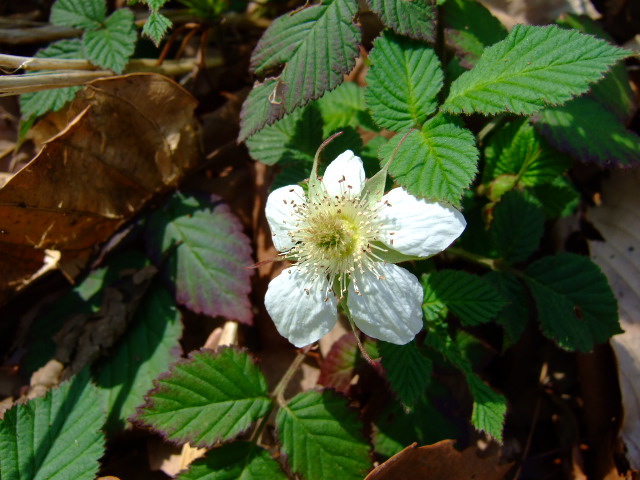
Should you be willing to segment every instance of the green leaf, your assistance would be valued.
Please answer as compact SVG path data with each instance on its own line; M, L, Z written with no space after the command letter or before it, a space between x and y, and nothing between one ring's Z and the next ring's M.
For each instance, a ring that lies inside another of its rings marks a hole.
M149 16L143 27L142 33L152 39L157 48L168 30L172 25L171 20L158 12L152 12Z
M320 110L324 124L322 135L323 138L327 138L334 132L347 127L362 127L369 130L377 131L378 129L370 115L365 104L364 95L365 89L352 82L345 82L332 91L328 92L316 102Z
M611 336L622 332L618 320L616 300L606 278L597 266L587 258L575 254L563 253L557 255L544 257L530 265L526 270L524 279L535 301L539 320L544 334L556 342L566 350L591 351L596 344L607 341Z
M493 210L493 220L491 224L491 233L494 244L500 256L508 263L515 263L526 260L537 248L544 232L544 214L542 208L538 203L536 199L519 191L515 190L504 194Z
M249 239L244 235L242 225L226 204L222 203L218 197L190 196L177 192L159 209L152 214L147 224L146 243L150 256L158 265L163 264L162 275L175 290L177 301L197 313L204 313L212 317L221 316L248 324L252 321L251 305L248 298L252 271L247 268L253 264Z
M155 380L155 388L147 394L145 404L138 408L137 421L162 433L170 440L182 443L187 442L199 447L210 447L218 442L231 440L248 429L250 425L266 413L270 405L265 378L246 352L233 348L221 348L215 352L205 349L191 354L188 359L177 362L167 374L163 374Z
M90 382L88 372L85 370L70 380L51 390L43 397L30 400L25 404L18 404L6 411L0 425L0 450L2 478L9 480L91 480L95 478L99 468L99 460L104 452L104 437L100 430L106 418L105 414L99 403L95 388Z
M160 10L168 0L142 0L148 5L151 10L156 11Z
M373 427L373 437L374 449L376 453L385 457L391 457L415 441L420 445L430 445L442 440L450 438L459 438L462 434L456 426L441 412L423 397L414 406L411 412L406 413L396 401L383 412L379 419L375 420Z
M279 78L270 80L268 88L261 84L251 92L244 105L241 121L240 141L245 139L266 125L270 124L285 113L290 113L296 108L322 96L325 91L333 89L343 82L344 74L349 72L353 67L358 54L359 30L353 19L357 11L357 4L352 0L334 0L330 3L310 6L291 14L285 14L274 21L264 34L253 53L250 66L259 75L272 71L284 63L286 64ZM281 102L282 108L265 109L264 102L268 102L271 94L274 102ZM281 85L279 92L272 96L276 82Z
M23 118L30 118L43 115L49 112L60 110L65 104L73 99L81 87L67 87L27 93L20 96L20 105L21 113ZM34 57L38 58L82 59L85 58L82 42L80 39L68 39L53 43L44 49L39 50Z
M446 32L445 39L448 45L456 51L460 57L461 63L465 68L472 68L477 62L486 48L504 39L507 35L507 31L504 26L497 18L493 16L487 8L478 2L466 0L447 0L442 7L442 19Z
M448 202L455 205L459 203L465 189L469 187L477 171L478 152L475 145L475 138L469 130L448 122L444 117L435 117L425 123L421 130L415 130L409 133L398 148L396 155L389 168L389 172L395 181L415 196L435 200ZM381 157L387 162L403 137L403 134L397 134L380 151Z
M551 147L535 130L527 119L509 123L489 138L484 152L486 163L483 176L483 182L487 183L501 175L508 174L516 176L516 184L521 184L525 186L533 186L550 183L565 172L571 165L571 159Z
M436 12L428 0L414 0L410 1L402 0L366 0L372 12L376 13L384 25L390 28L397 33L418 40L433 42L435 38L435 22Z
M503 308L496 318L496 322L502 326L510 343L516 343L522 334L530 317L531 307L527 292L522 283L512 273L497 271L492 271L483 277L486 281L490 282L509 303Z
M430 114L436 110L437 104L436 96L443 84L443 73L435 52L421 43L404 38L389 32L384 32L374 43L369 59L372 64L367 74L366 101L372 112L374 120L380 125L394 131L421 126Z
M551 219L568 216L572 214L580 205L580 194L565 177L557 177L552 183L535 186L530 191L542 204L544 212L546 218Z
M477 430L484 432L502 443L502 434L506 413L506 401L505 397L495 392L473 373L467 373L466 379L474 400L471 422Z
M188 470L181 473L177 476L177 480L286 480L287 478L280 467L279 463L272 458L266 450L249 442L232 442L209 451L204 458L196 460L189 466Z
M543 110L535 119L535 127L555 148L585 162L593 162L603 166L617 165L622 166L631 166L640 164L640 136L626 127L613 112L607 109L590 96L575 99L563 106ZM602 129L606 125L606 132Z
M371 467L371 461L369 457L369 446L362 434L362 424L357 418L355 412L348 407L346 399L329 390L321 391L308 391L297 395L286 405L279 410L276 419L278 434L281 444L281 450L293 472L301 475L308 480L354 479L360 480Z
M463 325L477 325L492 320L507 303L492 285L476 275L461 271L447 270L442 270L422 277L422 284L425 291L425 299L429 299L432 309L434 303L432 299L436 298L438 302L444 304L459 317ZM422 308L429 307L429 303L425 302Z
M80 29L89 30L100 28L106 16L106 2L103 0L56 0L51 9L50 22L55 25L82 28Z
M355 375L363 376L369 365L363 358L358 346L356 337L350 333L341 336L332 346L329 352L323 356L323 360L320 366L320 374L317 383L320 385L331 388L339 392L347 394L352 385L352 381ZM375 359L379 357L376 344L370 338L366 338L363 346L371 358Z
M554 26L543 27L516 25L506 39L486 49L474 69L463 74L452 84L449 95L442 108L451 113L470 113L477 112L488 114L511 112L518 114L533 114L548 106L561 104L587 91L590 83L596 82L617 61L627 56L629 52L613 46L604 41L573 31L564 30Z
M182 331L179 313L169 293L162 286L156 285L147 292L135 315L135 320L123 338L119 341L113 353L94 367L95 371L94 377L98 390L109 413L108 426L112 429L120 429L127 425L128 419L135 414L135 408L143 402L145 393L152 388L154 379L161 373L168 370L170 365L180 354L181 349L179 341Z
M299 109L261 130L246 141L247 146L252 157L268 165L273 165L279 163L285 164L294 162L307 163L307 176L317 150L323 140L321 136L323 124L321 114L315 105L309 105L303 109Z
M83 37L83 42L88 60L101 67L112 70L116 73L121 74L135 49L137 34L135 29L133 12L127 8L121 8L108 17L103 28L86 32Z
M388 380L394 392L405 406L409 410L424 393L429 382L432 371L432 363L430 359L422 355L414 341L402 346L379 341L379 350L382 357L382 365L385 370Z

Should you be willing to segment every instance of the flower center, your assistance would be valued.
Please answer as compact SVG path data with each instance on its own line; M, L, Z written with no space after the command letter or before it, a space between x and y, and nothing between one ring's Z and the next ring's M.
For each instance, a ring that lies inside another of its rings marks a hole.
M292 240L297 244L286 254L298 262L298 267L311 274L313 279L323 276L329 280L329 288L335 287L340 290L341 295L345 292L349 279L353 280L356 293L358 289L352 276L354 272L375 271L375 263L382 260L372 251L377 247L372 243L378 240L382 225L378 217L378 208L369 204L366 200L344 193L339 196L332 197L326 194L315 203L303 203L295 208L296 224L297 228L290 233Z

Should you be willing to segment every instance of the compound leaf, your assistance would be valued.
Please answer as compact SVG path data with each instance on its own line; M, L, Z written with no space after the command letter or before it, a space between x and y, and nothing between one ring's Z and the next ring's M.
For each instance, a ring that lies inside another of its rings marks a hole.
M209 447L220 441L230 440L246 430L254 422L267 412L270 402L265 378L246 352L233 348L222 348L215 352L205 349L191 354L189 358L177 362L168 373L162 375L155 380L155 388L147 394L145 404L138 408L137 421L162 433L170 440L178 442L189 442L193 445L201 447Z
M393 390L406 408L410 409L423 394L430 381L432 370L432 363L430 359L421 354L414 340L406 345L396 345L381 341L378 345L382 360L382 365Z
M436 96L443 84L443 73L438 59L434 51L420 42L410 40L391 33L387 32L375 40L369 59L372 64L367 74L366 102L372 111L373 118L379 125L394 131L421 126L427 118L437 107Z
M371 466L369 455L369 446L361 434L362 425L352 410L348 407L346 399L329 390L321 391L308 391L297 395L285 406L278 411L276 421L282 453L287 456L287 461L294 472L302 475L309 480L351 479L360 480Z
M6 411L0 425L0 451L2 478L20 480L90 480L95 478L99 468L99 460L104 452L104 436L100 431L107 416L99 403L95 387L90 383L88 371L86 369L70 380L51 390L43 397L30 400L25 404L18 404Z
M494 438L499 442L502 442L502 434L506 413L506 398L494 391L473 373L467 373L466 376L467 383L474 398L473 408L471 421L475 428L480 431L484 432Z
M89 30L100 28L106 16L106 2L103 0L56 0L51 8L50 22L55 25L74 27Z
M105 27L97 30L87 31L83 37L83 42L88 60L98 66L112 70L117 73L121 73L124 69L135 48L137 37L134 22L133 12L127 8L123 8L116 11L105 20Z
M157 47L167 31L172 25L171 20L158 12L154 11L149 16L143 27L142 33L152 39L152 40Z
M625 50L615 47L604 41L572 30L564 30L554 26L545 27L516 25L506 39L486 49L477 64L471 71L463 73L452 85L449 94L442 108L451 113L470 113L477 112L487 114L510 112L518 114L533 114L548 106L561 104L588 90L589 84L601 79L604 73L618 61L629 54Z
M390 28L397 33L418 40L430 42L434 42L435 26L435 19L436 13L434 7L426 0L414 0L410 1L402 0L366 0L372 11L376 13L384 25Z

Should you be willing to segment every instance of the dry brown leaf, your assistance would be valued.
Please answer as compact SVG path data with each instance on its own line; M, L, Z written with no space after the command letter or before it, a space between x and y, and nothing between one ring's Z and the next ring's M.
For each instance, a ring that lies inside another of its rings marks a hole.
M625 333L613 337L611 342L617 357L619 366L619 377L623 406L625 412L621 433L628 450L627 456L633 469L640 469L640 209L640 169L614 171L604 186L601 205L593 208L588 212L589 218L606 241L590 241L591 258L600 266L607 277L618 300L620 322Z
M9 180L0 191L0 302L21 288L42 265L45 249L61 251L63 261L71 260L107 239L156 195L175 187L189 169L195 166L199 159L198 125L193 113L197 101L172 80L156 74L133 74L94 81L80 92L67 111L70 121L64 130L47 142L33 160Z
M439 480L443 479L452 480L502 480L513 464L498 465L499 460L497 456L480 457L476 447L470 447L461 452L454 448L455 440L444 440L432 445L417 447L416 443L409 446L369 473L365 480L411 480L415 479L428 480Z

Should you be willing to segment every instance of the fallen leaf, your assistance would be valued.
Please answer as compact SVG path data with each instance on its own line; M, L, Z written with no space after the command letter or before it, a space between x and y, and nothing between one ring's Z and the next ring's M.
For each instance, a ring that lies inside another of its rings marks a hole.
M614 336L611 340L618 362L618 371L624 414L621 435L627 447L627 457L632 469L640 469L640 384L638 380L640 376L640 212L638 208L640 201L640 169L614 170L604 186L601 205L590 209L587 216L606 241L591 241L589 245L592 259L599 265L607 277L618 300L620 324L625 333Z
M503 479L513 464L499 465L499 458L495 456L479 457L477 448L470 447L460 452L454 448L455 440L444 440L432 445L417 447L416 443L407 447L384 463L375 468L364 480L411 480L415 479L428 480L499 480Z
M193 114L197 101L172 80L156 74L132 74L93 81L81 91L67 110L69 123L61 132L46 142L35 158L13 176L0 190L0 303L25 286L42 266L45 250L58 250L64 262L83 255L94 246L105 241L155 196L176 187L187 171L199 162L198 124Z

